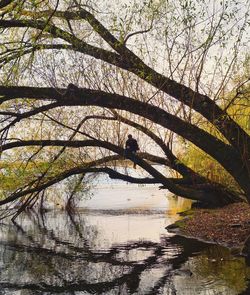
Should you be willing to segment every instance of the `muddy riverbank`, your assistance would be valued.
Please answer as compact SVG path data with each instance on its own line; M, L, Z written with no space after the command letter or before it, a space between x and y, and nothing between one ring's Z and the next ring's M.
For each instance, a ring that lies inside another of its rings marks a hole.
M234 203L236 204L231 204L222 208L214 209L192 209L180 214L184 217L174 224L167 227L168 231L176 233L183 236L195 238L204 241L222 245L236 250L241 253L245 243L250 234L250 206L245 203Z

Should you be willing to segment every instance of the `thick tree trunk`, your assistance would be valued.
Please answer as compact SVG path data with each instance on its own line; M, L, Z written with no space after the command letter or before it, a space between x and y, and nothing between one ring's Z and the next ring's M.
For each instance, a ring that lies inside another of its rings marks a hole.
M14 142L3 145L1 149L6 150L10 148L25 146L57 146L80 147L93 146L105 148L110 150L120 155L111 156L88 163L82 166L76 167L65 171L60 174L41 183L37 186L26 190L15 193L7 198L0 201L0 205L2 205L16 200L26 195L36 194L52 185L61 181L73 175L91 173L107 173L110 177L134 183L149 183L162 184L164 188L175 194L201 203L205 206L215 207L222 206L235 202L242 201L242 199L236 194L217 184L209 182L201 178L194 181L192 177L193 176L180 179L175 179L167 178L139 156L135 155L129 157L131 161L134 161L151 175L154 178L136 178L126 175L124 175L116 171L106 167L99 167L109 161L119 160L124 154L124 149L121 148L110 143L96 140L74 141L50 140L38 141L32 141ZM140 155L151 161L168 165L168 161L162 158L143 153Z
M245 193L248 200L250 203L250 178L248 169L249 163L244 162L240 152L230 145L224 143L215 137L203 130L189 123L183 121L177 117L163 110L158 107L123 96L90 89L78 89L72 96L62 96L61 93L65 93L65 89L56 90L51 88L15 87L0 87L0 94L4 95L5 97L3 101L15 98L25 97L26 98L46 100L57 100L60 105L71 106L89 106L91 105L115 109L114 108L128 111L146 118L182 136L193 143L215 159L233 176Z

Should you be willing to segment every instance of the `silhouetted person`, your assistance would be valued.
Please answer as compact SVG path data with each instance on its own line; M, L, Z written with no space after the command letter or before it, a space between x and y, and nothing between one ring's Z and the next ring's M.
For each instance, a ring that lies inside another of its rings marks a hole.
M131 134L128 135L128 140L126 141L125 150L125 156L130 158L134 163L133 167L136 169L136 165L135 158L134 156L139 149L139 147L136 139L133 138Z

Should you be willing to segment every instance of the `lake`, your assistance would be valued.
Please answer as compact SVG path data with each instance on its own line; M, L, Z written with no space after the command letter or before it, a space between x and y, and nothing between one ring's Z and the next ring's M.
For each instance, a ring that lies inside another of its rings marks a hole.
M155 186L147 186L129 185L119 182L102 181L98 182L91 192L92 197L80 202L81 208L74 214L69 215L62 210L54 209L42 215L32 212L22 215L17 219L15 224L6 221L0 225L0 294L9 295L54 294L73 294L77 295L98 294L166 294L191 295L198 294L205 295L216 294L220 295L250 294L248 283L250 276L250 268L246 266L244 258L232 255L228 249L221 246L205 243L182 237L168 232L165 228L180 218L177 213L188 209L191 205L190 201L169 195Z

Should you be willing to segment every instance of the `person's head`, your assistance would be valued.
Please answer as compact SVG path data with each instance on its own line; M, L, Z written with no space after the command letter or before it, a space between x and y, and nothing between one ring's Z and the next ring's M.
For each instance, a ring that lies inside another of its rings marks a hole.
M132 135L130 133L128 136L129 139L132 139Z

